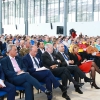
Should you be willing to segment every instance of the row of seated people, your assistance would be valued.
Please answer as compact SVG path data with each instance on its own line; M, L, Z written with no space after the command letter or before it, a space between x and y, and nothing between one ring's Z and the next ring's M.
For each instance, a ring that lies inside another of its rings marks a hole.
M42 73L43 76L41 78L40 72L38 72L40 73L36 72L40 75L38 76L39 80L40 80L47 83L45 84L47 85L46 88L41 85L36 79L29 74L27 72L27 68L24 64L22 60L22 58L16 56L17 54L17 49L15 45L11 44L9 46L8 44L7 51L9 52L8 56L1 60L1 68L2 74L1 72L1 76L4 75L5 74L6 80L7 78L7 82L8 81L14 85L19 85L24 87L25 89L25 100L34 100L33 91L33 87L34 85L36 89L40 89L42 91L46 94L47 94L47 96L48 100L51 100L52 96L52 83L54 87L55 88L59 87L62 91L63 92L64 92L66 91L66 87L65 87L58 82L53 75L49 70L46 70L43 72ZM10 85L6 87L3 87L3 85L1 90L6 91L8 94L7 100L15 100L15 90L11 91L14 93L10 94L12 92L10 92L12 89L7 90L9 89L7 88L12 88ZM1 78L5 84L6 85L7 85L5 80ZM35 69L34 72L32 68L31 72L33 71L34 73ZM79 84L78 84L79 86L81 85ZM3 72L4 71L4 73L3 75Z
M28 52L30 51L28 49L24 49L24 48L20 50L20 53L23 57L25 54L24 54L25 52L27 53ZM41 52L39 53L39 49L38 49L38 54L37 55L38 55L38 57L40 59L40 61L43 61L41 60ZM28 40L27 43L25 43L26 47L29 48L28 44L30 44L30 42ZM40 42L38 43L38 46L41 46L41 44L43 44L43 42ZM92 74L92 77L94 77L93 79L96 77L94 76L95 74ZM84 53L82 55L82 58L85 58L83 56ZM20 41L20 43L24 44L22 43L23 41ZM100 88L95 85L96 88ZM86 72L86 71L82 70L83 72ZM91 71L92 73L96 71ZM44 50L42 50L42 52L44 52ZM92 68L92 70L96 70ZM19 50L19 47L17 48ZM70 58L72 58L71 56ZM77 61L75 60L75 62ZM93 56L93 57L95 57ZM81 61L82 61L83 59ZM95 66L97 66L95 65ZM23 45L22 45L23 46ZM41 51L41 50L40 51ZM24 52L23 51L24 51ZM55 52L55 51L54 52ZM55 54L55 53L54 53ZM40 57L39 57L40 56ZM96 60L97 61L97 60ZM42 65L42 64L41 64ZM97 69L97 68L96 68ZM88 71L87 71L88 72ZM78 91L79 92L79 91ZM82 92L81 93L82 93Z
M97 39L96 42L93 40L95 39L91 40L91 42L90 43L82 42L80 39L80 41L77 45L78 47L78 51L84 59L84 56L86 58L90 60L90 59L93 60L94 60L94 61L99 68L100 68L100 62L99 64L100 60L100 39ZM77 44L76 43L74 43L70 45L69 51L71 52L72 50L73 45Z
M38 89L39 89L47 94L47 99L50 100L52 99L52 83L54 88L60 87L60 88L62 91L62 97L67 98L65 99L70 100L70 98L67 94L67 79L71 81L74 85L75 89L75 91L81 94L83 93L80 89L79 87L83 86L83 83L79 83L79 77L84 79L85 82L93 82L93 86L95 83L96 82L92 79L90 79L79 69L78 65L74 65L74 60L71 59L71 60L67 58L67 55L63 55L64 51L64 46L61 42L58 47L59 52L57 53L61 52L61 56L60 57L58 53L58 59L56 54L56 56L52 54L53 52L53 45L49 43L48 42L45 46L45 52L41 55L41 59L38 59L42 61L43 66L47 67L45 69L45 70L38 71L39 68L40 70L39 62L37 58L36 59L37 49L38 51L37 46L30 46L29 49L29 53L25 55L25 56L21 58L17 56L17 49L16 45L12 44L9 44L7 47L8 56L3 58L1 61L1 66L3 70L7 80L8 81L14 85L19 85L25 87L25 100L33 100L33 86L35 86L37 90ZM62 81L62 85L56 80L54 76L59 77L60 77ZM41 85L38 81L42 81L46 83L46 88L42 86ZM72 73L75 79L75 81L71 75ZM29 72L31 74L29 74L25 72ZM63 59L63 60L61 59L62 57ZM93 67L96 68L96 67L97 66ZM98 71L99 73L99 68ZM10 98L9 100L11 100ZM48 70L49 69L51 70Z

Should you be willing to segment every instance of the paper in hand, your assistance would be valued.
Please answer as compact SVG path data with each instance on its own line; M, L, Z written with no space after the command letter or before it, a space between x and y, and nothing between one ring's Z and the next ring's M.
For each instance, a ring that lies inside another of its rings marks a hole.
M41 68L36 69L36 71L48 70L49 70L49 69L45 67L41 67Z
M97 55L96 54L96 52L92 53L93 56Z

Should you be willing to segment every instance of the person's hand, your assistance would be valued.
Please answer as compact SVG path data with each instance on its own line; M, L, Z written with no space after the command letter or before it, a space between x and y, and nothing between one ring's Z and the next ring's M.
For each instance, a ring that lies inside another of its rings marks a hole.
M53 69L57 68L57 65L54 65L50 66L51 69Z
M17 73L18 76L19 74L25 71L21 70L18 72Z
M21 70L21 72L24 72L24 70Z
M68 64L74 64L74 61L72 60L67 61L70 63Z
M57 62L61 63L61 62L58 58Z
M3 87L0 83L0 88L4 88Z
M0 56L0 58L3 58L3 56Z
M92 53L92 55L94 56L98 53L96 52Z
M88 61L86 60L88 59L84 59L84 62Z
M81 64L86 62L87 60L88 59L84 59L82 63L81 61Z
M72 64L74 64L74 60L70 60L72 61Z

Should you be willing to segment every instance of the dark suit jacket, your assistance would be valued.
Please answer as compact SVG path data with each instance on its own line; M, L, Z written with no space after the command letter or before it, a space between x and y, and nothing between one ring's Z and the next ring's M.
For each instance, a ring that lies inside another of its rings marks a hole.
M5 42L3 43L2 44L2 50L6 49L7 44Z
M5 80L4 73L0 64L0 79Z
M8 81L12 82L12 80L15 76L16 78L17 72L15 72L13 66L9 57L9 56L6 57L1 60L1 65L3 69L5 75L8 80ZM21 70L25 71L26 73L27 69L23 63L22 59L21 58L16 56L15 58Z
M39 64L41 68L43 65L41 58L42 54L41 50L39 48L36 56L39 60Z
M46 52L42 54L42 61L44 66L52 70L50 67L51 66L57 64L59 66L60 65L57 61L56 57L52 55L54 59L54 60L53 62L48 52Z
M17 46L17 49L18 55L21 48L20 46Z
M74 64L79 65L77 66L81 65L81 62L86 58L84 58L79 54L80 55L82 59L79 61L77 55L76 54L72 54L71 52L70 56L73 61L74 59Z
M38 51L36 57L40 59L41 59L41 57L42 53L40 49L38 49Z
M33 63L29 54L26 54L23 58L23 62L27 68L28 72L31 74L35 72L36 70L34 67Z
M59 59L61 62L60 66L68 66L64 58L60 52L59 51L56 55L57 59ZM66 55L69 59L70 59L68 55Z
M2 41L0 41L0 51L2 51Z
M29 54L28 54L23 57L23 61L27 68L29 73L39 81L42 81L46 79L47 77L48 70L46 71L47 70L41 71L36 71L36 69L35 69L31 58ZM51 75L51 74L50 73L50 75Z

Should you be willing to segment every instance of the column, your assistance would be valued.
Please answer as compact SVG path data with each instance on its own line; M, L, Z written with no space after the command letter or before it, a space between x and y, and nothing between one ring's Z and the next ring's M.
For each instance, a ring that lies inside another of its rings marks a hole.
M58 2L58 20L60 23L60 0Z
M7 0L7 23L9 26L9 1Z
M40 24L41 22L41 0L40 0L40 4L39 9L40 10L39 15L40 18L38 19L40 19L39 22Z
M78 0L76 0L76 4L75 13L75 22L77 22L77 4Z
M25 30L25 35L28 35L28 0L24 0L24 18Z
M68 15L68 0L64 0L64 33L63 31L64 36L67 36L67 27Z
M15 26L16 24L16 0L14 2L14 14Z
M21 14L22 10L21 5L21 0L19 0L19 25L20 23Z
M0 36L2 33L2 0L0 0Z
M35 0L33 0L34 4L33 7L34 5L33 9L34 7L34 24L35 22Z
M46 0L46 22L47 24L48 16L48 0Z
M95 4L94 0L92 0L92 21L94 21L94 2Z

